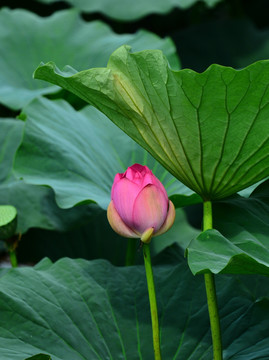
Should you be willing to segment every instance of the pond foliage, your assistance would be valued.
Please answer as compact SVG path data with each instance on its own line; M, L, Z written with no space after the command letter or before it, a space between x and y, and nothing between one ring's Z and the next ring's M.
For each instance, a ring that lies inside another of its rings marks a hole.
M256 3L213 0L144 1L126 2L122 0L77 1L37 0L24 9L20 2L11 8L5 0L0 10L0 250L10 261L7 267L0 267L0 360L159 360L248 360L269 359L269 62L268 19L264 19L261 8L262 0Z

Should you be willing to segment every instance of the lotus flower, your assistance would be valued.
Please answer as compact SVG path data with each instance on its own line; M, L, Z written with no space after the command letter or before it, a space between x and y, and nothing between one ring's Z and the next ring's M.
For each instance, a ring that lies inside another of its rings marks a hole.
M167 231L173 224L175 217L175 209L173 204L168 198L165 188L148 167L138 164L134 164L123 173L116 174L112 188L111 195L111 201L108 207L107 214L108 220L114 231L123 236L129 238L139 238L146 243L150 241L152 236L160 235Z

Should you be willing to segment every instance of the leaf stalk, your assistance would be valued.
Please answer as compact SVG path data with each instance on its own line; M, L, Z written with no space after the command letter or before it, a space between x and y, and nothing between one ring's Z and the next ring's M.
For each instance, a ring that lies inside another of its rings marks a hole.
M213 350L213 360L223 360L222 353L222 344L220 324L218 309L216 292L214 275L211 272L204 274L207 299L210 322ZM213 228L212 205L211 201L205 201L204 204L203 227L203 231L208 230Z
M18 264L15 250L10 250L9 252L10 262L12 267L15 268L19 265Z

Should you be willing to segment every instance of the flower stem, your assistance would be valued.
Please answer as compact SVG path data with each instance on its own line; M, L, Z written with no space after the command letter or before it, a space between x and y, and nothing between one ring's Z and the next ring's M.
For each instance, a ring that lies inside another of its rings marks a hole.
M158 314L156 296L153 275L151 261L150 251L149 244L144 243L143 246L143 251L145 267L147 281L149 297L151 316L152 323L153 345L154 350L155 360L161 360L160 341L159 327L158 318Z
M208 309L210 321L212 339L213 349L213 360L223 360L222 353L222 345L220 324L217 301L215 284L214 275L210 272L205 274L204 273L205 284L207 297ZM209 201L205 201L204 204L203 229L204 231L213 228L212 211L212 203Z
M9 252L10 262L12 267L15 268L19 265L18 264L15 250L10 250Z
M135 256L136 252L137 240L136 238L129 238L128 240L126 256L125 261L125 266L131 266L135 264Z

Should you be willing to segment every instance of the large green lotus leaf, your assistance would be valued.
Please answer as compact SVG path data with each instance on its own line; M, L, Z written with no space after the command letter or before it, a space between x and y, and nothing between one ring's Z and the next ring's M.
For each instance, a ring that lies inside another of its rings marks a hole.
M23 141L17 153L15 161L15 168L17 176L32 184L41 184L51 186L56 194L56 199L60 207L67 208L86 201L98 203L102 208L106 209L110 201L110 193L115 174L124 172L126 168L136 162L148 165L163 183L167 189L168 195L179 194L181 206L190 201L197 202L202 201L199 197L178 181L170 174L154 159L143 149L121 131L101 113L93 107L87 107L78 113L68 103L62 100L54 101L44 99L37 99L23 110L27 117Z
M256 188L249 198L245 198L238 196L215 203L213 207L213 220L215 230L207 231L201 234L191 242L187 250L189 266L194 274L200 273L209 270L215 273L247 273L245 274L257 273L269 276L269 240L269 182L268 180Z
M255 183L269 175L269 121L268 91L269 79L269 61L261 61L239 71L214 64L201 74L188 69L175 72L169 68L167 61L161 51L153 50L131 53L129 47L123 46L113 53L106 68L91 69L73 75L61 72L52 62L39 66L35 73L36 78L47 80L71 91L92 104L107 115L111 120L148 151L169 171L182 182L205 199L220 199L239 191Z
M24 123L22 121L11 119L2 119L0 122L0 205L14 205L18 212L17 225L17 232L25 233L30 227L37 227L45 229L64 231L84 223L89 219L95 210L95 206L84 205L73 209L67 210L60 209L55 202L53 190L45 187L29 185L20 180L17 180L13 174L12 167L14 155L22 139Z
M0 12L0 46L1 50L0 65L0 102L13 109L20 109L40 94L47 94L55 92L59 89L40 81L33 81L32 74L42 59L46 61L53 60L63 67L67 62L72 66L80 70L98 66L106 66L110 54L118 47L123 44L131 44L136 50L159 48L166 53L172 66L178 69L179 65L175 47L170 39L160 39L157 35L144 31L139 31L134 34L117 35L107 25L99 21L87 23L80 18L78 12L73 10L60 11L47 18L41 17L24 10L11 10L3 8Z
M120 359L153 359L151 324L144 266L116 267L103 260L90 261L82 260L73 260L65 258L52 265L48 260L40 264L35 268L22 268L11 270L0 278L0 305L1 310L0 325L0 360L20 360L41 353L49 354L53 360L70 360L87 359L91 360ZM164 359L173 359L208 360L212 355L211 339L203 277L193 277L188 268L185 259L176 257L179 264L156 266L154 271L159 309L162 354ZM243 360L264 359L268 354L269 311L268 288L268 277L230 277L220 276L216 283L218 294L224 349L224 359ZM163 261L160 257L159 264Z
M149 0L145 1L141 0L134 1L128 0L115 0L111 1L107 0L66 0L66 2L84 12L99 12L109 17L119 20L127 21L139 19L140 18L153 13L162 14L166 14L174 8L186 9L194 5L199 0ZM221 0L202 0L208 7L212 7ZM38 0L44 3L49 4L56 2L61 0Z

